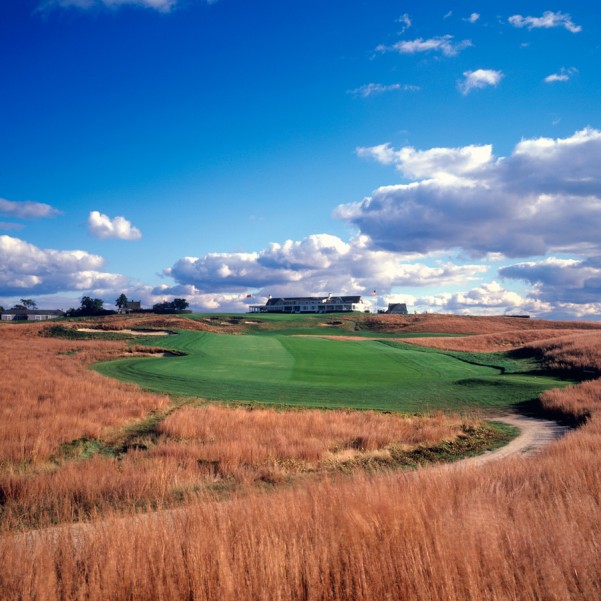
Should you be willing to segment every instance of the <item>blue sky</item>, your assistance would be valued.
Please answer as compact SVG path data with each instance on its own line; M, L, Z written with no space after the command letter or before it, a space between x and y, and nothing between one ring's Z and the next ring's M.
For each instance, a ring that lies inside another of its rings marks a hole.
M601 308L601 136L600 17L591 2L491 2L307 0L0 0L0 137L0 304L6 307L26 296L46 307L74 307L83 293L101 297L111 306L122 291L147 305L176 296L186 296L196 310L241 310L272 295L378 292L377 302L406 301L412 310L482 314L528 313L536 316L597 319Z

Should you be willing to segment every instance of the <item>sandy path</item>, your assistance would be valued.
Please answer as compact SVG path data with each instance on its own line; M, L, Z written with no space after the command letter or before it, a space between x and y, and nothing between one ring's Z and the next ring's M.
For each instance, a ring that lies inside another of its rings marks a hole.
M559 438L571 429L549 420L529 417L517 414L497 418L493 420L516 427L520 430L520 434L508 444L495 450L473 457L462 460L452 465L463 466L469 466L480 465L514 456L528 456L536 453L553 441Z
M81 332L96 333L110 333L125 334L143 336L168 336L173 333L167 331L149 330L135 330L127 329L113 330L109 330L90 328L77 328L77 331Z

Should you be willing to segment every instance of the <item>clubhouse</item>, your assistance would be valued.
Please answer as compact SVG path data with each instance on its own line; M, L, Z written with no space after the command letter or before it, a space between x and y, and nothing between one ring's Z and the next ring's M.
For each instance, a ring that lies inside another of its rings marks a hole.
M325 297L298 297L276 298L269 298L265 305L254 305L249 307L249 313L288 313L292 314L309 313L326 313L359 311L363 312L366 308L360 296L335 296L331 294Z

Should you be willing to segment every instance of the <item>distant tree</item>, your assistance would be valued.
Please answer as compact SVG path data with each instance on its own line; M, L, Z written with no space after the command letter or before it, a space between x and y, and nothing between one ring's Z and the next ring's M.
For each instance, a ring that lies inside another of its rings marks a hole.
M83 315L95 315L103 311L104 300L96 298L92 298L88 296L83 296L81 300L81 304L80 309Z
M127 303L129 302L127 297L124 293L120 293L122 294L116 300L115 305L120 309L124 309L127 307Z
M187 300L183 298L175 298L172 302L173 308L176 310L184 310L188 308L189 304Z
M11 308L14 310L26 310L26 307L22 304L16 304Z
M172 313L178 311L182 311L186 309L189 305L188 300L181 298L177 298L172 301L164 301L160 303L153 305L153 311L160 313Z
M4 312L4 307L2 306L0 306L0 313Z
M37 304L34 300L30 299L26 299L22 298L21 303L26 309L33 310L37 309Z
M106 315L115 313L115 311L108 311L103 308L104 301L102 299L94 298L87 296L82 296L80 307L76 309L72 308L67 311L67 316L71 317L90 316Z
M158 312L173 312L174 310L172 303L167 301L163 301L163 302L153 305L153 311Z

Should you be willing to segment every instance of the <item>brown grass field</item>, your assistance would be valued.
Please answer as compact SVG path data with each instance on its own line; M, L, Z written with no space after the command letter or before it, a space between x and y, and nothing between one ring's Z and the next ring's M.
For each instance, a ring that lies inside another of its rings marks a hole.
M91 362L124 353L125 342L73 341L38 337L37 326L1 326L0 335L1 364L12 366L3 376L0 430L2 547L0 594L1 599L253 599L462 600L467 599L588 600L601 598L601 379L542 394L542 407L586 419L585 424L535 456L452 470L431 466L411 472L337 468L340 464L366 466L398 447L407 448L460 436L466 419L439 414L425 418L364 412L277 411L208 405L185 406L106 378L86 369ZM430 330L466 333L471 327L481 335L461 338L462 350L494 350L493 337L500 348L529 348L555 368L601 370L601 333L585 324L546 322L519 320L492 318L429 317L437 322ZM185 509L152 513L150 518L123 518L124 512L170 505L175 496L185 503ZM85 519L92 523L84 528L45 528L17 536L14 529ZM97 440L119 454L91 453L90 441Z

